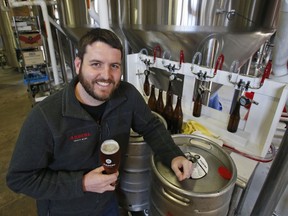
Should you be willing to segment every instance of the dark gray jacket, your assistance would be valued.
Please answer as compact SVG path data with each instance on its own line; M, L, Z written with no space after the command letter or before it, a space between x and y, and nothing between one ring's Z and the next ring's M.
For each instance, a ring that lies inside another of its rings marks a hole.
M112 196L114 192L106 192L102 194L86 192L82 191L82 179L84 174L97 167L101 166L99 159L99 146L105 139L114 139L120 144L121 152L125 154L129 141L130 128L143 136L145 140L152 148L155 154L161 155L164 163L169 166L175 156L183 155L182 151L177 147L163 125L151 112L137 89L127 82L122 82L108 102L100 125L83 109L76 98L74 91L78 79L76 77L67 87L42 101L33 108L23 125L16 144L7 176L7 184L13 191L25 194L37 199L39 215L47 215L48 211L52 215L98 215L104 205Z

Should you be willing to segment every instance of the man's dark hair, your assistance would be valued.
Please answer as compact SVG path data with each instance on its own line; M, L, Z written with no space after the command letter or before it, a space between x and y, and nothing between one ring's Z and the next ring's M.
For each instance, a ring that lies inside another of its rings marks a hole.
M83 59L84 53L85 55L87 45L91 45L93 43L97 41L103 42L109 45L113 48L117 49L121 51L121 55L123 58L123 47L120 40L116 34L115 34L111 31L107 29L96 28L94 29L93 29L88 32L83 36L81 38L78 45L78 56L82 61Z

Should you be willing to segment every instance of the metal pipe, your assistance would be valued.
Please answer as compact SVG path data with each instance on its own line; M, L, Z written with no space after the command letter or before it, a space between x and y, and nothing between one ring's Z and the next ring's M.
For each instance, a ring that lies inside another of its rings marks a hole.
M50 15L49 18L50 25L51 23L53 26L54 27L64 35L67 36L63 29L62 29L61 25L60 25L56 22L55 21Z
M265 53L265 50L267 43L266 41L263 45L262 44L258 52L257 51L257 55L256 68L260 68L262 65L263 57Z
M4 53L7 58L7 62L9 66L14 67L19 67L19 63L17 58L17 54L15 48L16 46L14 38L14 34L11 25L11 18L9 15L9 8L3 5L6 3L4 1L0 1L1 6L0 19L0 37L2 34L3 38L2 38L5 43L3 43L3 48L2 52Z
M98 0L98 8L102 8L99 11L99 22L100 28L110 29L109 21L108 8L108 4L107 0Z
M62 75L64 82L66 85L69 82L67 76L67 70L65 60L65 56L63 52L63 48L61 38L61 36L58 29L55 29L56 33L58 48L59 55L60 59L60 63Z
M75 77L76 75L76 71L74 63L74 59L76 58L75 49L75 48L71 40L69 39L68 38L69 46L69 50L71 59L70 62L72 74L72 77Z
M271 216L277 205L282 195L283 194L288 183L288 144L287 146L288 140L288 127L287 127L283 138L280 146L266 178L256 202L251 214L251 216Z
M47 36L49 51L51 62L52 69L55 85L58 85L59 83L59 78L56 60L55 53L52 36L48 13L47 9L46 2L42 0L26 1L17 2L14 0L10 0L9 2L11 7L16 7L31 6L36 5L40 6L42 11L43 17L45 24Z
M94 19L96 25L99 27L99 14L96 12L95 7L95 2L96 1L92 0L90 4L90 9L89 7L88 12L90 16L90 17Z

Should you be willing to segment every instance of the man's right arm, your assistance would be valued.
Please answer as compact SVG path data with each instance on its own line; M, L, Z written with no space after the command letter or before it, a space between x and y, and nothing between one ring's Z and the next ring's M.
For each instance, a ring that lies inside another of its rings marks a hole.
M50 129L39 109L33 109L25 121L20 132L12 157L6 179L9 188L18 193L22 193L37 199L65 199L68 197L79 197L83 195L82 178L83 180L84 171L54 170L48 168L50 163L53 161L53 137L50 131Z

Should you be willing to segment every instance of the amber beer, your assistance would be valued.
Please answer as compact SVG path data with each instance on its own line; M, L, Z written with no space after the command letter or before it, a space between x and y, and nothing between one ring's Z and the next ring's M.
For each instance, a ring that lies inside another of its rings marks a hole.
M110 174L117 172L119 168L120 162L120 148L118 143L114 140L107 140L103 142L101 146L100 157L101 162L105 170L105 173Z

